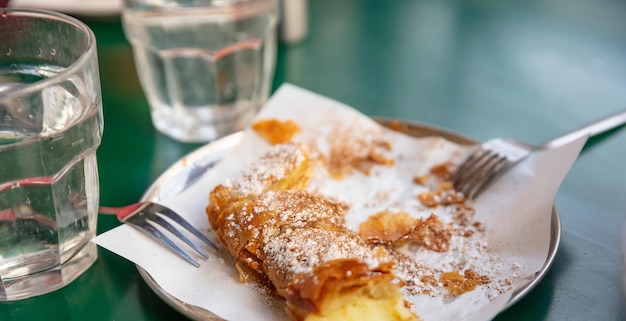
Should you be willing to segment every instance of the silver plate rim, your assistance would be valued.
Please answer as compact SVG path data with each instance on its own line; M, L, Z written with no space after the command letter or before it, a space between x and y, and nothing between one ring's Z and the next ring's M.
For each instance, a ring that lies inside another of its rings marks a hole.
M166 170L150 185L141 198L142 201L160 201L161 197L161 189L169 180L180 175L184 171L189 169L188 164L193 164L208 157L212 160L208 162L213 164L220 159L243 138L243 132L238 132L219 139L200 147L181 158ZM547 257L541 270L536 273L534 279L525 286L514 292L504 308L501 312L509 308L520 300L539 284L549 271L557 254L561 239L561 223L559 213L554 205L552 209L550 236L550 244ZM172 296L161 288L147 271L136 265L138 272L151 289L165 302L180 313L193 320L210 321L219 321L223 319L207 310L184 302ZM422 137L434 134L461 144L473 144L477 141L463 135L426 124L382 118L375 118L376 121L387 127L415 136L415 132L420 132ZM208 171L212 166L203 169Z

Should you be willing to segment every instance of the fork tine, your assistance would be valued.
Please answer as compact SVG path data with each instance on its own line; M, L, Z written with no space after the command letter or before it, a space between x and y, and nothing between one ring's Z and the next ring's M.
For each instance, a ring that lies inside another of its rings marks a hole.
M507 168L508 168L507 163L508 165L506 158L502 158L500 162L494 167L494 169L489 172L489 175L486 175L481 182L479 182L472 192L469 198L475 198L478 194L482 193L485 188L495 179L504 173Z
M529 155L535 147L509 139L495 138L481 144L458 168L453 177L452 183L455 189L463 194L469 199L475 199L489 184L492 181L514 165L518 163Z
M218 250L215 244L211 241L204 235L174 211L162 205L154 203L152 204L155 208L157 212L171 219L186 229L194 235L205 243L213 248L213 249Z
M471 167L466 167L461 176L457 181L453 182L456 190L461 192L468 198L472 198L473 192L480 182L481 183L485 176L500 162L505 158L490 150L483 150L480 159L474 162Z
M498 155L492 152L489 152L489 157L485 157L484 159L480 164L469 170L466 176L466 180L459 183L459 187L464 187L462 188L467 194L469 197L469 193L477 183L492 169L494 165L500 158Z
M209 256L199 246L192 241L185 235L160 216L156 216L151 219L153 222L158 224L165 228L173 234L182 240L188 245L194 249L194 250L207 260Z
M200 264L185 252L167 237L157 229L149 223L147 221L143 221L138 223L128 221L128 223L132 224L146 231L153 236L167 247L169 248L182 257L187 261L196 267L200 267Z
M461 180L466 176L468 170L474 167L476 163L480 161L485 155L487 151L481 148L479 148L471 154L464 161L453 176L451 180L454 183Z
M493 152L485 149L481 149L470 156L467 161L465 161L457 171L453 180L453 185L458 188L462 186L466 185L470 182L494 160L498 155Z
M503 172L506 167L507 162L507 158L504 156L497 156L490 161L487 165L469 181L464 188L464 193L468 198L473 199L484 190L493 179Z

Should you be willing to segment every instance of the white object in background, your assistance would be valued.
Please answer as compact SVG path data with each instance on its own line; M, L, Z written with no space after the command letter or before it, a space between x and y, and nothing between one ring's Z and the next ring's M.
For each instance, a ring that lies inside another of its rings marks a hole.
M281 12L279 34L281 42L290 44L302 41L308 34L308 0L280 0L280 8Z
M9 7L20 8L25 8L42 9L66 13L67 14L89 17L115 17L119 16L122 6L122 0L39 0L9 0Z

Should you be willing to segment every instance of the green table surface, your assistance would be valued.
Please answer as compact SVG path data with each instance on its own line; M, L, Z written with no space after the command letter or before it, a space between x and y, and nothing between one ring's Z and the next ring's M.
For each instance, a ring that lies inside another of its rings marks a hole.
M280 46L273 89L287 81L348 104L369 115L391 117L430 124L483 140L496 136L512 137L536 144L626 106L626 2L607 0L470 0L414 0L310 0L310 33L306 40L298 45ZM495 320L624 320L624 296L622 291L620 237L623 218L626 211L626 129L591 141L569 172L555 199L562 223L562 241L553 265L543 280L519 302L499 315ZM102 205L117 206L137 201L151 182L180 157L200 146L177 142L156 132L150 120L148 104L138 83L130 46L124 36L119 17L100 18L78 17L90 25L97 37L105 122L104 138L98 152ZM182 316L153 293L129 261L100 248L98 261L73 283L58 291L30 299L0 304L0 320L185 320ZM119 225L114 216L100 216L98 234Z

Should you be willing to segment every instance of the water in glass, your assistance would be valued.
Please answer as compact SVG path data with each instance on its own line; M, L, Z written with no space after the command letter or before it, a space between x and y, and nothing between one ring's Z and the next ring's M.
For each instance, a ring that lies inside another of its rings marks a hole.
M80 94L86 91L79 79L69 79L64 82L44 88L35 95L12 101L10 105L0 101L0 301L15 300L55 290L72 281L93 263L97 257L95 245L89 241L95 234L99 190L96 157L95 151L100 143L102 131L102 116L99 106L85 106ZM40 64L13 64L0 66L0 93L54 76L65 68L57 66Z
M268 97L273 75L276 50L276 37L275 30L277 22L276 11L248 8L244 6L236 11L222 8L195 8L147 10L131 8L124 9L123 18L126 35L132 44L139 77L144 91L150 103L153 123L160 131L178 140L191 142L207 141L244 128Z

